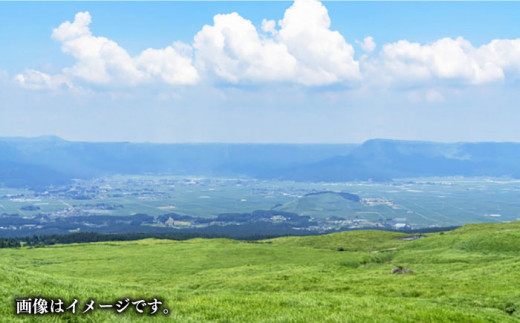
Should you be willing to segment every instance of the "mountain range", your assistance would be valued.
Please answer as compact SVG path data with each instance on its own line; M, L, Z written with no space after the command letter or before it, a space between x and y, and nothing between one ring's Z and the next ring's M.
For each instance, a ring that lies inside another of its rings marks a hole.
M64 184L74 178L86 178L118 174L144 174L246 177L252 178L303 181L320 181L329 182L358 180L387 181L398 178L433 176L484 176L520 178L520 143L487 142L473 143L446 143L376 139L359 144L233 144L215 143L193 144L168 144L113 142L73 142L54 137L38 137L34 138L0 138L0 181L4 186L37 188L42 186Z

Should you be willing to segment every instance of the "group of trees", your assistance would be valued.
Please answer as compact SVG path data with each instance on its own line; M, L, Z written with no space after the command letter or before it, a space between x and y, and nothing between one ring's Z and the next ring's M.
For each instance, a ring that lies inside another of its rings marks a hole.
M21 247L21 241L17 239L11 238L9 239L0 239L0 248L12 248Z
M230 238L241 240L253 241L291 235L312 235L317 233L310 231L295 230L284 224L278 224L276 225L268 223L263 224L258 223L251 224L220 226L211 227L195 230L179 230L164 232L130 233L124 233L110 234L91 232L83 232L64 234L33 235L27 237L5 238L0 238L0 248L15 248L23 246L34 247L42 247L46 245L96 242L111 241L130 241L150 238L176 240L185 240L195 238ZM408 233L417 234L435 232L441 232L455 229L458 227L446 227L442 228L427 228L416 230L404 231Z
M150 238L174 240L186 240L196 238L234 238L240 240L244 240L253 241L271 238L283 235L287 232L283 230L273 234L261 234L251 228L243 232L234 232L230 227L230 230L224 230L218 233L195 231L183 231L179 230L172 232L140 233L107 234L92 232L82 232L66 234L35 235L27 237L12 238L6 239L0 239L0 248L14 248L23 246L34 247L43 247L47 245L96 242L113 241L132 241Z

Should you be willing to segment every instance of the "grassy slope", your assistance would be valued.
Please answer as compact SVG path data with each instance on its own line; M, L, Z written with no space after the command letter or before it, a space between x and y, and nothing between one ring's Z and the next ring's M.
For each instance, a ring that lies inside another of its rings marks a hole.
M398 240L404 234L375 231L357 231L310 237L287 237L252 243L220 239L209 240L197 239L180 242L148 239L134 242L81 244L31 249L0 249L0 281L2 285L0 303L0 321L13 321L14 297L41 295L65 299L78 298L82 304L91 298L110 303L126 297L138 298L159 296L164 299L171 312L169 316L157 315L153 321L199 322L204 321L267 321L288 322L321 321L391 321L500 322L517 321L520 317L520 222L505 224L485 224L471 225L443 234L431 234L426 238L413 241ZM66 316L71 321L142 321L143 317L129 312L117 315L105 311L98 310L87 315ZM396 265L402 265L415 270L413 275L392 275L389 270ZM61 321L64 316L45 316L47 321ZM34 317L17 318L29 321ZM511 315L512 309L519 309Z

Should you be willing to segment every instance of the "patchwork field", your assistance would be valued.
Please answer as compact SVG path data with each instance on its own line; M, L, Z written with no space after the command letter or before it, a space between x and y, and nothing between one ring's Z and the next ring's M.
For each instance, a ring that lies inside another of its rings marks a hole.
M404 179L386 183L359 182L337 183L305 183L286 181L262 181L250 179L156 176L114 176L78 181L68 186L50 187L45 191L34 191L23 189L0 188L0 237L25 236L59 233L95 231L107 233L136 232L175 229L202 229L211 232L221 232L217 229L205 228L213 225L220 226L254 221L252 215L237 222L237 216L226 222L218 219L219 214L239 214L250 213L256 210L275 211L271 216L266 216L262 223L279 224L305 232L323 233L338 230L366 228L405 229L412 230L420 228L458 226L470 223L515 221L520 219L520 205L517 198L520 191L520 181L511 179L487 178L426 178ZM130 227L119 227L115 225L118 215ZM259 230L258 234L271 234L278 231L270 228ZM290 222L287 215L275 212L288 212L294 214ZM344 198L340 194L351 194L355 199ZM131 219L135 214L148 217ZM303 216L299 222L294 216Z
M401 240L410 235L380 231L357 231L305 237L288 237L252 242L223 239L175 241L149 239L140 241L60 245L38 248L0 249L0 278L1 284L0 321L60 321L64 319L73 322L143 321L145 317L151 321L196 322L347 322L373 321L424 322L518 322L520 305L520 222L504 224L481 224L469 225L453 231L431 234L417 240ZM73 299L78 299L78 312L82 311L86 302L92 299L101 304L112 303L126 299L161 299L170 314L157 313L153 317L136 313L132 306L122 313L99 308L84 314L15 315L15 299L31 298L61 299L67 304ZM413 270L413 274L391 274L394 266L402 266Z

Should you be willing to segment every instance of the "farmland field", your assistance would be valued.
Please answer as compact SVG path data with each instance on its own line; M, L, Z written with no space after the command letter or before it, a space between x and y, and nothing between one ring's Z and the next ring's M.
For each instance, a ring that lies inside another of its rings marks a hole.
M331 219L349 221L349 228L362 226L359 221L366 221L365 226L379 226L387 228L400 221L409 228L437 227L454 226L478 222L497 222L514 221L520 219L520 204L517 199L520 192L520 180L485 178L418 178L401 180L385 183L358 182L338 183L309 183L285 181L265 181L246 179L151 176L113 176L105 178L77 181L72 185L60 187L49 187L47 191L34 191L23 189L0 188L0 214L17 214L26 219L32 219L39 215L53 219L80 215L89 216L129 216L137 214L144 214L154 217L172 213L194 217L211 219L222 213L245 213L257 210L271 210L294 213L324 223L318 224L324 229L342 227L327 221ZM344 192L358 196L360 201L351 201L334 194L315 194L319 192ZM35 222L34 225L45 226L45 222Z

